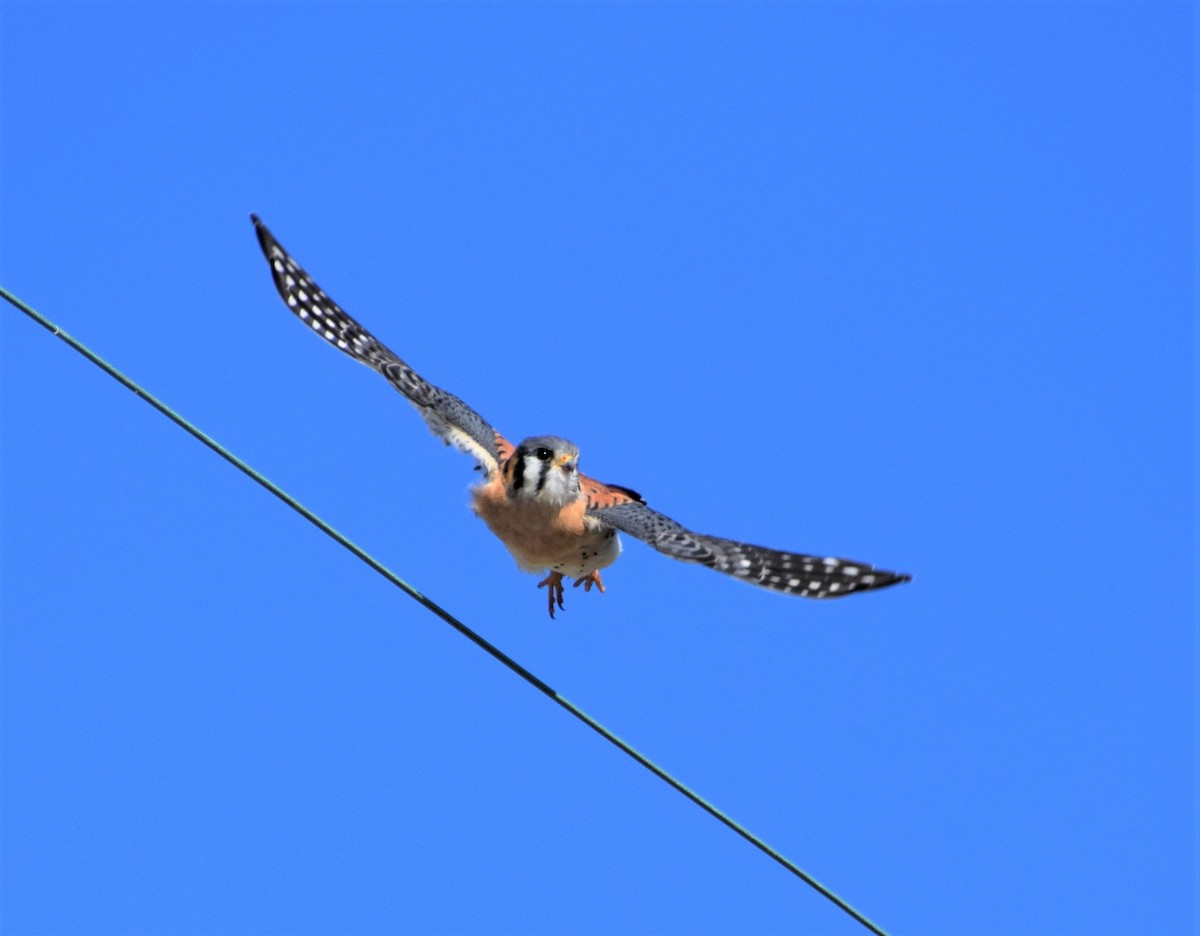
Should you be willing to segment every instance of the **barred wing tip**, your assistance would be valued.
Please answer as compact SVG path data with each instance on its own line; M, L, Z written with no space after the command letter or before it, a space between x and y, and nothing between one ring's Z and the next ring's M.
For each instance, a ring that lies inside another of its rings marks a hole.
M255 228L255 232L261 248L264 253L269 253L273 247L278 247L278 243L265 224L257 214L251 213L250 218Z
M757 562L743 558L733 562L717 562L710 567L743 580L750 584L786 594L819 599L839 598L847 595L878 590L911 581L913 576L874 567L864 563L789 554L781 554L770 551L763 554Z
M877 580L875 583L868 588L861 588L858 590L876 590L912 581L913 575L906 573L897 573L876 568L873 572Z

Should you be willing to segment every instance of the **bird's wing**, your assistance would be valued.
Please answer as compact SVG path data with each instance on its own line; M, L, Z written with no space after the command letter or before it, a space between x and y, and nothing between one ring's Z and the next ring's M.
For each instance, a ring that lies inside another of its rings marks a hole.
M475 457L486 472L494 471L512 452L513 446L478 413L457 397L427 382L404 361L380 342L339 307L311 278L275 239L269 230L256 215L251 215L262 250L271 270L277 290L289 309L321 336L351 357L379 372L414 405L436 436Z
M588 515L606 524L645 542L664 554L681 561L698 563L755 585L784 593L813 598L829 598L880 588L910 580L911 576L878 569L864 563L843 559L784 552L724 538L698 534L650 508L632 491L584 478L583 488L588 498Z

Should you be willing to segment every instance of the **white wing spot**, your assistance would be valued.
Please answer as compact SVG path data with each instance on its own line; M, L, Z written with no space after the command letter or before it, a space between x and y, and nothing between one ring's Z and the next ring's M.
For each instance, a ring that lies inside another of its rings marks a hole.
M821 583L818 581L809 581L809 589L814 591L819 590Z
M800 587L802 583L800 579L792 578L787 581L788 587L794 589Z
M859 574L860 570L857 566L843 566L840 571L844 574L851 576L856 576Z

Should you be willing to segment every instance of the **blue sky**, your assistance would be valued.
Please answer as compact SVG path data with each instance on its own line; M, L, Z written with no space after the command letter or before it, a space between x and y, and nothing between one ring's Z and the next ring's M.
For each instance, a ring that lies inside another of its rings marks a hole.
M0 15L2 283L254 465L426 593L892 932L931 934L1176 934L1196 929L1196 13L1191 3L399 4L6 4ZM3 919L9 934L858 933L854 922L498 665L46 332L6 305L0 312ZM602 596L571 593L557 622L546 619L542 595L466 508L471 460L441 447L386 383L306 334L275 297L247 215L255 210L328 292L431 380L463 397L509 436L558 433L580 444L585 472L641 491L653 506L697 529L788 549L846 556L913 573L913 584L833 603L792 600L669 560L630 541Z

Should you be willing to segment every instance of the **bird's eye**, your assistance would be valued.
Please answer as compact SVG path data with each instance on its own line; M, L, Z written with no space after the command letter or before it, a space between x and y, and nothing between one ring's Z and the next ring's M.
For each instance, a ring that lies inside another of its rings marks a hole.
M548 461L552 458L553 454L550 449L544 447L540 447L535 450L534 454L540 461Z

